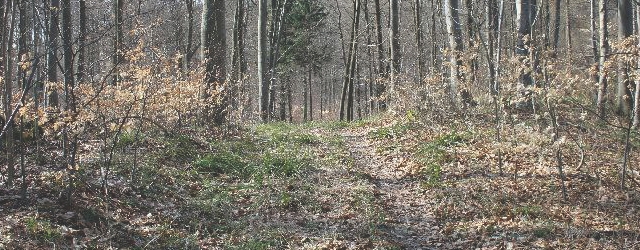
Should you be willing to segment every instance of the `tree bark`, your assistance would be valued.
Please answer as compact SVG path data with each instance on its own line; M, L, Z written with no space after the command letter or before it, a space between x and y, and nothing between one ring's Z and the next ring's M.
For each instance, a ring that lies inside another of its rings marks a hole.
M232 106L234 110L238 110L239 91L241 84L244 80L244 75L246 71L246 64L244 52L245 20L245 0L237 0L237 3L234 21L233 34L232 68L230 84L232 84L231 93L230 95L233 102Z
M270 83L268 75L268 61L267 57L268 53L267 42L267 0L259 0L258 5L259 12L258 27L258 80L260 88L260 117L263 122L267 122L269 119L269 93Z
M525 87L530 87L533 83L533 79L530 68L531 68L531 62L535 59L530 57L530 49L532 37L531 38L532 23L536 14L536 0L516 0L517 30L517 42L515 50L515 54L520 57L520 59L523 63L525 69L521 69L521 72L519 78L520 83Z
M554 51L557 51L559 46L561 24L560 26L561 20L561 0L554 0L554 21L553 42L553 47Z
M462 66L462 62L460 55L463 49L462 39L462 35L459 16L459 0L445 0L444 3L445 20L447 28L449 48L451 53L450 58L450 79L449 88L451 101L453 106L457 108L457 96L458 86L463 78L462 72L460 72L460 67Z
M205 98L215 97L216 101L212 116L213 122L218 125L222 124L227 120L228 104L227 102L228 92L225 87L226 73L226 52L225 7L224 0L206 0L203 6L201 39L202 49L201 48L202 57L206 64L205 83Z
M624 115L628 115L632 109L633 103L631 96L632 90L631 83L629 79L629 65L621 61L618 66L618 79L616 95L616 110L618 114ZM633 8L631 4L631 0L618 0L618 39L621 41L630 37L633 33Z
M415 0L414 14L415 18L416 32L415 36L416 36L417 55L418 73L418 78L420 83L424 78L425 71L424 69L425 65L425 61L423 51L423 42L422 21L421 0Z
M7 187L12 187L15 176L15 160L13 152L14 150L14 140L12 131L13 129L13 122L10 118L12 111L11 107L13 95L13 79L12 72L13 66L12 43L14 35L15 0L8 0L4 6L3 21L5 25L1 27L3 35L2 46L4 75L2 79L4 83L4 117L7 119L3 129L6 134L5 139L7 162L7 179L5 183Z
M591 42L593 57L593 61L596 66L599 61L598 56L599 58L598 49L598 42L596 22L598 13L597 1L595 0L590 0L590 26ZM597 75L595 79L596 84L598 81Z
M636 80L635 83L634 104L633 122L632 127L637 128L640 124L640 80ZM636 6L636 23L640 29L640 6ZM638 70L637 68L637 73L640 73L640 59L638 59L637 62ZM638 46L640 47L640 39L638 42ZM636 33L640 34L640 30Z
M77 76L77 81L75 81L79 83L84 81L84 77L86 73L85 71L86 65L86 43L87 29L86 22L87 24L86 5L86 0L79 0L79 22L78 45L78 53L77 58L78 56Z
M400 56L400 45L399 22L399 6L398 0L390 0L390 42L391 60L390 83L390 95L395 91L395 86L398 80L397 78L400 71L400 63L401 65Z
M377 40L376 44L378 57L378 78L376 82L376 91L375 95L378 102L378 107L380 111L386 110L386 99L384 98L386 91L386 85L384 79L388 76L383 44L382 27L381 22L382 16L380 4L380 0L374 0L375 10L375 20L376 36Z
M113 67L115 68L114 73L112 80L112 84L115 85L120 81L118 66L122 63L124 58L123 55L123 39L124 35L123 30L123 0L113 0L113 13L114 27L115 31L113 43L112 68Z
M609 46L607 37L608 35L607 23L607 19L606 0L599 0L598 8L599 10L599 47L599 60L598 69L599 75L598 86L597 107L599 116L601 120L605 120L605 109L607 89L607 73L605 68L605 64L607 59Z
M61 27L62 35L61 33L63 53L63 73L64 83L65 105L65 110L71 114L75 114L76 110L75 96L74 93L75 84L73 58L72 25L71 5L70 0L62 0L61 4L62 16ZM70 207L72 203L72 194L73 194L76 171L75 172L76 161L77 139L77 135L72 135L69 131L69 127L65 125L63 129L63 157L67 167L70 180L64 192L62 193L60 201L63 206Z
M59 25L58 15L60 7L59 0L51 0L49 8L50 12L49 16L47 38L48 43L47 47L47 81L50 83L54 83L58 81L58 63L57 51L58 47ZM57 109L59 104L58 92L48 84L45 87L46 98L45 99L45 106Z
M358 32L360 13L360 0L354 0L354 8L352 28L350 40L349 55L349 59L345 72L343 83L341 103L340 110L340 121L344 120L351 121L353 118L353 82L355 71L355 67L358 43L357 45Z
M186 42L184 50L184 57L182 70L186 72L190 67L190 63L194 54L196 50L193 49L193 44L194 22L194 0L184 0L187 14L185 21L187 25L187 33Z

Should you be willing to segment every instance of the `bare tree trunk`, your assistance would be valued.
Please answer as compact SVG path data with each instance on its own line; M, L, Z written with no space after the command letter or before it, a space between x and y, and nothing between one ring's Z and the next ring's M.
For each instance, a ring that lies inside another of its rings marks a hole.
M571 31L572 29L570 17L571 17L570 11L573 9L570 6L570 0L566 0L566 4L565 8L566 14L565 24L566 27L565 32L567 47L567 56L569 64L570 65L571 65L571 61L572 41Z
M236 10L235 14L233 32L232 70L230 82L232 86L230 95L232 110L239 110L239 91L242 81L244 81L244 76L246 69L246 63L244 57L245 14L245 0L237 0Z
M286 83L281 81L280 88L280 98L279 103L280 109L279 120L282 121L286 121L286 113L287 105L287 92L288 82Z
M496 77L495 64L499 62L494 62L495 54L495 41L497 33L497 26L498 12L497 7L496 0L488 0L486 11L486 41L487 61L489 81L489 88L492 94L493 95L497 95L498 90L496 84Z
M267 57L268 53L267 42L267 0L259 0L258 5L259 10L258 31L259 42L258 47L258 80L260 88L260 117L263 122L267 122L269 119L269 112L268 108L269 104L269 92L270 84L268 72L268 61Z
M596 64L596 66L599 61L598 58L599 57L598 52L598 40L596 26L597 14L598 16L597 4L596 0L590 0L590 26L591 42L593 57L594 64ZM597 75L595 79L596 84L598 82Z
M629 65L622 62L618 66L618 79L616 97L616 113L623 115L627 115L631 112L633 103L631 96L632 89L630 86L631 82L629 79ZM618 22L619 26L618 35L618 40L625 40L633 34L633 16L631 0L618 0Z
M474 28L475 28L473 17L473 9L472 0L465 0L465 7L467 12L466 15L466 22L465 22L467 34L467 49L470 50L476 46L475 43L476 36ZM473 83L476 82L478 67L478 63L476 57L471 57L468 61L466 65L469 69L466 72L470 73L467 77L467 82ZM467 89L465 93L470 93ZM471 96L469 96L471 101L473 101Z
M303 78L303 96L303 121L306 122L308 121L308 108L309 110L308 104L309 100L308 99L308 91L309 81L308 83L309 78L305 75Z
M79 0L79 22L78 45L78 53L77 55L78 59L77 65L78 63L77 70L77 82L80 83L84 81L85 72L86 64L86 43L87 29L86 22L87 24L86 1L84 0Z
M354 10L353 17L352 30L350 39L349 60L345 72L343 83L341 103L340 110L340 119L341 121L345 119L348 121L352 121L353 107L353 82L355 71L355 67L357 51L358 43L357 45L358 32L360 13L360 0L354 0Z
M310 64L310 66L308 69L308 81L307 79L308 87L308 91L309 107L308 112L309 110L309 120L312 121L313 121L313 103L312 78L312 67Z
M123 39L124 35L123 30L123 0L113 0L113 18L115 25L115 33L113 42L113 46L112 65L115 69L114 74L112 80L112 84L115 85L119 82L119 72L118 67L123 61Z
M287 98L288 116L288 120L290 123L293 122L293 106L292 99L293 101L292 92L292 86L291 82L287 82Z
M560 31L561 25L560 26L561 12L561 0L554 0L554 22L553 43L553 47L554 51L557 51L559 46L560 35Z
M182 70L186 72L189 70L192 58L196 51L193 47L193 43L194 23L195 20L194 15L194 0L184 0L187 14L185 20L187 27L187 33L186 42L184 50L184 57Z
M71 5L70 0L62 0L61 4L62 16L61 29L62 33L63 61L64 90L65 96L65 110L72 114L76 114L76 107L74 91L75 84L73 58L72 27ZM70 135L69 127L65 125L63 129L63 154L66 166L72 166L67 168L70 180L65 190L61 195L60 202L63 206L68 207L72 206L72 195L75 189L76 167L77 135Z
M634 106L633 122L632 127L637 128L640 124L640 80L636 80L635 83L634 103L633 108ZM636 22L638 26L639 29L640 27L640 6L636 6ZM637 72L638 71L640 71L640 57L637 64L638 68ZM640 47L640 39L638 42L638 46ZM640 30L638 30L637 33L640 34Z
M226 40L225 17L225 0L206 0L203 6L201 39L202 49L201 47L202 59L206 62L205 84L205 98L211 98L214 92L216 95L216 107L214 107L212 118L215 124L220 125L226 121L228 112L228 93L225 89L226 82Z
M528 69L521 69L519 80L523 87L528 87L533 85L533 79L531 71L531 62L535 59L530 57L530 49L532 37L530 37L532 29L532 24L535 16L536 8L536 0L516 0L517 30L517 42L515 50L516 55L520 57L520 60L529 61L528 63L524 63Z
M269 116L275 115L276 91L277 69L279 61L280 51L280 44L282 31L284 23L284 19L286 12L287 0L283 0L279 6L276 0L272 0L272 20L270 36L269 65L270 81L269 88L268 111Z
M449 47L451 51L450 60L450 79L449 88L451 101L453 106L457 108L457 92L459 83L462 82L463 76L459 69L462 65L462 61L460 58L463 48L462 39L462 35L459 17L459 4L458 0L445 0L444 3L445 19L447 28Z
M373 49L372 42L372 33L374 32L369 13L368 4L368 0L366 0L363 5L364 9L364 15L366 22L367 41L368 69L368 78L367 82L368 92L367 96L369 104L368 109L370 115L373 114L375 107L375 93L374 95L375 88L376 76L374 72L374 62L375 62Z
M47 38L48 43L47 47L47 80L50 84L58 81L58 75L57 77L58 67L58 61L57 54L59 27L58 13L60 8L59 0L51 0L49 8L50 14L49 14ZM57 110L59 101L58 93L56 89L51 87L47 84L45 87L46 98L45 99L45 107L51 107Z
M376 40L378 59L378 79L376 84L376 88L375 95L378 102L378 110L382 111L386 110L386 99L384 98L386 91L386 83L384 82L388 75L385 60L384 49L383 44L382 27L381 22L382 16L380 4L380 0L374 0L375 10L375 18L376 36L377 40Z
M13 129L13 122L11 119L12 110L11 109L13 94L13 79L12 72L13 66L12 43L14 35L15 13L15 0L9 0L5 3L3 18L5 25L1 27L4 38L2 42L2 48L4 56L3 59L4 74L3 78L4 84L4 108L6 123L3 129L5 132L7 160L7 174L6 187L12 187L15 176L15 172L14 143L13 133L11 132Z
M422 20L422 15L421 0L415 0L414 14L415 18L416 32L415 36L416 36L417 55L418 73L418 77L420 83L424 79L425 75L425 62L423 50L423 43Z
M26 0L18 0L17 4L18 4L19 17L18 30L18 60L20 60L20 64L25 65L29 63L30 59L28 54L27 39L29 35L27 31L27 17ZM26 178L25 163L24 140L23 135L22 133L18 136L19 144L18 149L20 158L21 180L22 180L21 189L23 192L23 198L26 198L26 184L25 180ZM17 67L17 77L19 82L18 84L23 92L28 90L29 84L27 81L27 69L24 67ZM21 115L19 118L20 122L18 127L18 131L24 131L25 128L23 123L24 121Z
M395 87L398 81L397 77L400 72L400 45L399 22L399 6L398 0L390 0L390 42L391 60L390 83L390 90L388 94L394 95Z
M607 27L607 17L606 0L599 0L599 6L598 4L599 14L599 47L600 45L599 54L599 60L598 69L599 75L598 86L597 107L599 116L601 120L605 120L605 111L607 84L607 73L605 68L605 64L607 59L609 46L607 38L608 34Z

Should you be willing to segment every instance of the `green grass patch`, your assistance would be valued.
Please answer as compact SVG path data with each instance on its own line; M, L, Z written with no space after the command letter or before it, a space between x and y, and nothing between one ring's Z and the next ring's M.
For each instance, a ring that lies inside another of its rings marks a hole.
M446 163L452 161L453 157L447 150L465 142L466 135L461 134L454 130L450 133L439 136L432 141L425 143L419 147L415 155L417 161L423 165L421 173L422 178L424 178L423 186L428 187L433 187L441 185L442 166Z
M551 225L547 224L536 227L536 228L533 229L531 233L536 237L539 238L546 238L552 236L554 229L555 228Z
M181 163L191 161L197 153L197 147L191 139L187 136L181 135L173 137L165 138L161 141L163 148L159 153L159 160L162 161L168 160L177 161Z
M61 238L61 234L59 230L53 225L48 221L43 220L36 217L27 217L24 222L27 232L38 240L49 242L54 241Z
M526 205L524 206L520 206L513 209L514 214L521 216L532 218L536 218L540 217L543 213L542 207L533 205L534 206Z
M397 123L391 126L383 127L377 129L370 132L369 132L368 136L373 139L390 139L400 137L406 133L411 127L410 124L406 123Z
M315 157L310 153L311 145L321 141L320 137L308 132L299 126L283 123L270 123L256 126L253 133L233 140L211 142L211 152L203 155L193 161L193 165L198 172L219 175L225 175L244 180L254 180L260 182L267 177L290 177L311 166Z
M264 141L272 144L281 145L297 145L297 146L314 144L320 141L320 137L310 133L301 126L282 122L262 124L255 127L255 135Z
M195 160L194 164L193 164L196 169L201 172L207 172L212 173L216 175L225 174L237 176L245 176L248 174L245 170L247 169L248 164L241 156L229 151L222 151L224 152L219 152L205 155L205 156Z

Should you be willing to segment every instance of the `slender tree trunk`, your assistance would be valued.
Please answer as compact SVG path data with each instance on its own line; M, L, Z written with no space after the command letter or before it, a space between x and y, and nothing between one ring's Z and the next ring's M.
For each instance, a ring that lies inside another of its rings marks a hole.
M4 54L3 61L4 74L3 79L4 85L4 109L6 121L5 127L2 129L6 132L5 140L7 159L7 179L5 183L7 187L12 187L15 176L15 160L13 152L14 148L13 128L13 121L10 119L13 94L13 78L12 74L13 64L13 60L12 43L14 35L15 13L15 0L8 0L4 6L3 20L5 25L1 27L3 31L2 49Z
M593 62L597 65L599 61L598 56L599 58L598 49L598 40L596 26L596 22L598 13L597 0L590 0L590 26L591 42L593 57ZM595 77L595 81L597 84L598 80L597 74Z
M376 80L376 76L374 71L374 65L375 61L372 43L372 33L374 32L369 13L368 4L368 0L363 2L364 11L364 15L366 22L367 41L368 69L368 79L367 84L368 90L368 94L367 96L369 104L369 114L373 114L375 107L375 96L374 92Z
M205 98L216 97L216 106L214 107L212 119L215 124L220 125L226 121L228 112L228 97L229 93L225 90L226 81L226 40L225 17L225 0L205 0L203 7L201 41L202 47L201 49L202 57L206 64L205 83Z
M269 112L270 116L275 113L276 91L277 69L279 61L280 51L280 46L281 36L283 28L284 22L284 18L287 11L287 0L283 0L279 7L273 7L277 5L277 0L272 0L272 20L272 27L270 41L270 71L270 77L269 102ZM277 15L277 19L275 18Z
M282 81L282 84L280 84L280 98L279 103L280 109L279 120L282 121L286 121L287 100L287 93L288 79L287 82Z
M430 6L432 10L431 15L431 25L430 29L431 51L430 55L431 55L430 61L432 62L431 66L433 69L432 68L432 73L434 73L438 66L441 64L439 60L438 47L438 43L439 43L437 34L436 29L436 15L438 8L438 4L434 3L434 0L430 0Z
M496 0L488 0L486 11L486 20L488 20L486 23L486 41L487 61L489 81L489 88L492 94L493 95L497 95L498 91L496 84L496 77L495 64L498 63L494 61L495 55L495 41L497 33L497 22L498 14Z
M634 103L633 108L634 106L633 122L632 127L637 128L640 124L640 80L636 80L635 83ZM638 28L640 29L640 6L636 6L636 23ZM637 64L638 69L636 73L640 73L640 59L639 57ZM640 34L640 30L637 30L637 34ZM638 42L638 46L640 47L640 39Z
M340 121L344 120L351 121L353 112L353 82L355 71L355 65L357 52L357 43L359 22L360 12L360 0L354 0L354 10L353 17L352 30L350 39L349 56L349 60L345 72L343 83L341 103L340 110Z
M308 121L308 109L309 111L308 102L309 102L308 97L308 91L309 81L308 83L309 78L308 78L305 73L303 84L303 108L303 121L306 122Z
M451 101L453 106L457 107L457 97L458 85L462 82L463 76L460 68L462 65L461 55L463 48L462 39L462 35L459 16L459 0L444 0L444 5L445 19L447 28L449 48L451 53L450 58L450 79L449 88Z
M616 96L616 110L618 114L629 115L632 109L633 101L631 97L632 90L631 83L629 79L629 65L622 62L618 66L618 80ZM633 8L631 4L631 0L618 0L618 40L625 40L633 34Z
M71 114L75 114L76 110L75 96L74 93L75 84L73 58L72 27L71 5L70 0L62 0L61 5L62 16L61 27L61 36L63 52L63 72L64 82L65 106L65 110ZM75 167L76 163L77 136L71 134L68 126L65 125L63 129L63 156L66 166L72 166L68 168L70 180L65 190L61 195L60 200L61 204L66 207L70 207L72 203L72 195L75 188L74 184L76 175Z
M258 5L259 12L258 29L259 44L258 45L258 80L260 88L260 117L263 122L267 122L269 119L269 112L268 108L269 104L269 92L270 84L268 72L268 61L267 57L268 53L267 42L267 0L259 0Z
M385 80L388 76L387 67L385 63L385 58L383 42L382 29L382 15L381 11L380 0L374 0L375 10L375 16L376 40L378 60L378 78L376 82L376 91L375 95L378 102L378 109L382 111L386 110L386 100L385 96L386 90L386 85Z
M115 32L113 44L112 66L117 69L114 71L114 75L112 79L112 84L115 85L119 82L119 66L123 61L123 39L124 35L123 30L123 0L113 0L113 16Z
M292 99L293 101L292 92L292 86L291 82L287 82L287 97L288 115L288 119L290 123L293 122L293 106Z
M58 15L60 7L59 0L51 0L49 8L50 14L49 14L47 38L48 43L47 47L47 81L50 83L54 83L58 81L58 63L57 51L58 47L59 25ZM45 87L46 98L45 99L45 106L57 109L59 101L58 92L48 84Z
M425 62L423 50L423 43L422 20L422 15L421 0L415 0L414 14L415 18L416 32L417 59L418 69L418 78L420 83L424 79L425 75Z
M184 50L184 57L182 70L186 72L190 69L190 63L194 54L196 50L193 49L193 44L194 22L195 21L194 14L194 0L184 0L186 9L186 13L187 15L185 19L186 24L187 28L187 33L186 42Z
M29 35L27 29L28 26L27 21L27 4L25 0L18 0L19 22L18 25L18 59L22 65L27 65L30 61L30 57L28 54L27 40ZM18 148L20 159L20 167L21 171L20 177L22 181L21 188L23 192L22 199L26 198L26 167L24 147L25 147L23 135L21 132L17 139L19 140ZM21 91L27 91L30 83L27 80L27 69L24 67L17 67L17 76L19 83L18 83L21 88ZM19 118L20 123L18 127L18 131L24 131L25 128L23 119L21 115Z
M599 6L598 4L599 14L599 47L599 60L598 69L599 75L598 86L597 107L599 116L601 120L605 120L605 109L607 90L607 73L605 68L605 64L607 59L609 46L607 36L608 36L607 23L607 17L606 0L599 0Z
M319 92L320 97L319 110L320 111L319 115L319 119L322 120L324 115L323 114L325 109L326 93L327 92L325 83L323 77L322 79L322 74L321 72L320 79L320 94Z
M573 9L570 6L570 0L566 0L566 5L565 9L566 13L565 25L566 27L565 32L567 47L567 56L569 64L570 66L571 64L571 60L572 42L572 38L571 31L572 29L570 17L571 17L571 13L569 12Z
M398 81L397 77L400 72L400 45L399 22L399 5L398 0L389 0L390 2L390 46L391 60L390 83L390 91L389 95L393 95L395 90L395 86Z
M472 50L476 46L475 43L476 36L474 28L475 28L473 17L473 9L472 0L465 0L465 5L467 13L466 14L466 22L465 22L467 34L467 38L468 40L466 45L468 50ZM470 69L465 72L469 73L467 82L473 83L476 82L478 67L478 63L476 57L471 57L468 61L466 66ZM467 89L466 93L470 93Z
M553 42L553 47L554 51L557 51L559 46L561 24L560 26L561 20L561 0L554 0L554 21Z
M308 87L308 92L307 90L309 97L308 96L309 101L309 105L308 103L309 109L308 108L309 114L309 120L312 121L313 121L313 103L312 78L312 69L311 64L310 67L308 69L308 81L307 79Z
M234 19L233 36L232 66L230 83L232 86L230 95L232 110L239 110L239 91L241 83L244 79L244 75L246 67L244 58L244 54L245 14L245 0L237 0L236 10Z
M79 0L79 22L78 45L78 52L77 56L78 58L77 65L78 63L77 70L77 82L80 83L84 81L86 66L86 43L87 29L86 22L87 24L86 1L84 0Z
M519 82L525 87L533 86L533 79L531 71L533 58L530 57L530 49L532 37L526 38L531 35L533 18L535 17L536 5L536 0L516 0L517 30L517 42L515 52L517 56L519 56L526 68L521 70Z

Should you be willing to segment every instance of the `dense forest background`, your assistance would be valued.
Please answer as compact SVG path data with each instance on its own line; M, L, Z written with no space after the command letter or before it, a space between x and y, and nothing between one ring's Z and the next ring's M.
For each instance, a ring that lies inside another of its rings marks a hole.
M0 79L2 83L0 207L0 248L194 248L267 249L298 248L320 249L513 248L635 248L639 246L640 173L637 167L639 157L640 83L640 6L634 1L450 0L235 0L100 1L96 0L1 0L0 5Z

